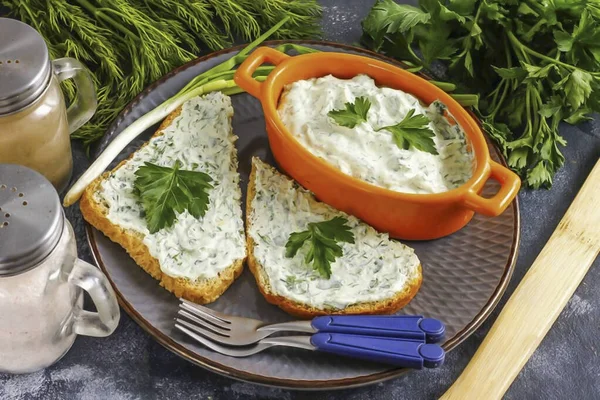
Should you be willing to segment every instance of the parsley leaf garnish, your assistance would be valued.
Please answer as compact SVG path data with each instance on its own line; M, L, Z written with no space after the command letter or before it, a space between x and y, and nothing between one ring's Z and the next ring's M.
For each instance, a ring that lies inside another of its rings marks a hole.
M330 220L321 222L308 224L308 230L299 232L295 232L291 234L286 245L286 257L290 258L295 256L299 250L307 240L310 246L305 258L305 264L313 263L313 267L322 276L329 279L331 275L331 263L335 261L336 257L342 256L342 249L338 242L354 243L354 234L350 231L350 227L346 225L348 219L341 217L335 217Z
M177 161L173 168L163 167L147 162L140 166L135 173L134 187L140 196L145 213L145 217L150 233L154 233L166 227L172 226L176 218L176 213L181 213L187 209L190 214L197 218L201 218L207 210L209 199L208 190L212 188L212 178L205 173L194 171L180 170L181 163Z
M371 105L370 101L365 97L357 97L354 103L345 103L345 109L331 110L328 114L338 125L350 128L353 128L360 123L367 121L367 115Z
M423 114L414 115L415 109L410 110L402 121L395 125L383 127L377 130L386 130L392 133L394 141L399 148L408 150L411 146L418 150L437 155L438 153L433 140L435 134L429 127L429 119Z

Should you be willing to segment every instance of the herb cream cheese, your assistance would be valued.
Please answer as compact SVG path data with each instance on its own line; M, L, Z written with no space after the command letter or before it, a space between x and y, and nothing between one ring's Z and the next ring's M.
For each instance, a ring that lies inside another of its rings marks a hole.
M112 223L144 235L143 243L148 247L150 254L159 261L161 270L169 276L186 278L192 280L212 278L236 261L246 256L245 237L243 227L237 156L234 144L237 137L233 135L231 127L232 108L230 98L216 91L203 97L194 98L183 104L181 112L163 132L160 136L154 137L130 159L103 182L96 196L107 204L109 209L108 218ZM181 169L205 172L211 176L213 188L209 192L209 204L205 215L198 220L186 210L178 215L174 224L153 234L148 231L139 197L134 192L135 171L147 161L161 166L173 167L176 161L181 162Z
M458 187L471 178L473 169L473 156L467 145L464 132L458 124L451 124L443 115L446 107L438 101L426 108L413 96L400 90L377 86L372 78L365 75L359 75L351 79L339 79L329 75L324 77L298 81L286 86L278 111L283 123L302 145L314 155L323 159L346 174L377 186L400 192L424 194L444 192ZM381 128L400 123L410 110L415 110L415 115L422 114L430 120L429 126L435 134L434 141L438 154L432 154L412 148L407 150L400 148L395 144L391 133ZM328 114L332 110L344 109L346 103L354 103L357 97L366 97L371 103L367 120L351 128L338 125Z
M316 200L312 194L255 158L255 195L251 203L250 218L248 233L254 242L254 256L265 270L272 292L297 302L321 309L342 309L353 304L371 302L392 298L404 290L407 284L418 277L420 262L413 249L393 240L357 219ZM354 236L355 244L340 242L343 252L331 265L331 277L327 280L304 261L308 248L306 243L293 258L286 257L286 243L291 233L305 230L309 223L325 221L337 216L345 217Z

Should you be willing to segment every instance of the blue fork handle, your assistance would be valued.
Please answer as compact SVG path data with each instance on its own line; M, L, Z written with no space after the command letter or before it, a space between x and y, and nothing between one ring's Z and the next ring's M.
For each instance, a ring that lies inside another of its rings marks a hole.
M311 343L317 350L344 356L389 364L400 367L419 369L425 368L435 368L443 364L445 357L445 352L441 347L435 344L427 344L419 340L409 340L403 339L365 336L333 333L317 333L311 336Z
M442 339L445 333L445 327L443 323L437 319L427 318L420 316L395 315L391 316L359 316L324 316L314 318L311 322L312 327L319 332L339 333L402 338L405 339L416 339L428 342L436 342Z

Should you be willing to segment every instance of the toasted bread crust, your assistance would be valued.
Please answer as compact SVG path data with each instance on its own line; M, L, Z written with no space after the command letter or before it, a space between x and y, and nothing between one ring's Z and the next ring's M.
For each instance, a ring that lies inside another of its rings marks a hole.
M409 303L419 290L422 282L422 269L420 264L418 268L417 276L406 285L403 291L398 293L393 297L381 301L360 303L351 305L341 310L320 309L291 300L285 297L271 292L266 274L263 267L254 255L254 247L255 243L249 233L251 222L250 218L252 211L251 205L256 193L255 186L256 169L253 163L247 189L246 208L246 235L248 254L248 265L250 270L254 276L258 287L261 293L269 303L276 305L286 312L296 317L300 318L307 319L322 315L363 314L391 314L396 312Z
M144 236L135 231L123 228L114 224L107 218L108 210L105 204L99 203L93 195L98 191L100 183L109 176L111 172L106 172L87 187L80 200L80 208L83 216L87 222L103 233L114 242L122 246L138 265L154 278L158 280L162 286L176 296L196 303L203 304L212 302L222 295L225 291L242 272L245 259L239 259L222 271L214 278L195 281L183 278L172 277L162 272L159 262L156 258L152 257L148 248L143 242ZM181 106L164 120L153 137L161 136L163 132L181 112ZM128 159L121 162L112 171L114 172L133 156L133 153Z

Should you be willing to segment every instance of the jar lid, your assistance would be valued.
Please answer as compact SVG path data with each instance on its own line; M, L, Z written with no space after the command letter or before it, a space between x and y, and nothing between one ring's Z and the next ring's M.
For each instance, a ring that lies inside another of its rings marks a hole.
M44 92L51 78L52 69L46 44L44 40L38 32L28 25L17 20L6 18L0 18L0 88L0 116L16 112L32 103Z
M63 230L64 222L64 217L58 194L50 182L42 175L26 167L12 164L0 164L0 277L18 274L26 271L34 267L48 256L57 245Z

